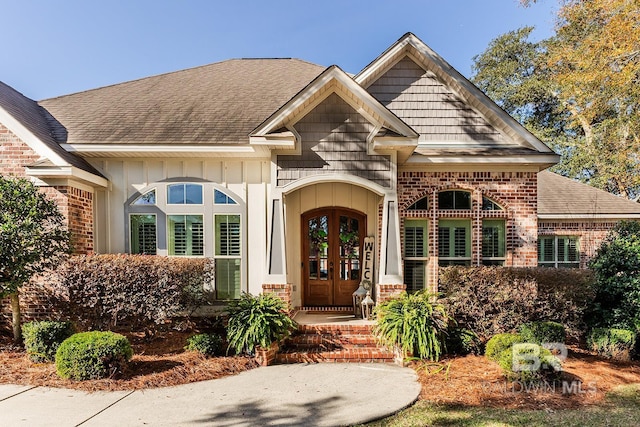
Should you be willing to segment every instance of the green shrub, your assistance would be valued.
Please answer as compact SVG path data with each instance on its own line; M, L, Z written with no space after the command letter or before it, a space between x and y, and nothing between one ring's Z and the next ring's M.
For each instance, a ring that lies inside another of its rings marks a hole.
M587 345L591 350L604 357L626 361L630 360L635 356L636 338L636 333L630 330L622 329L594 328L587 336Z
M73 334L73 328L71 322L65 321L35 321L24 324L22 327L23 338L25 347L30 359L35 362L53 362L59 345Z
M595 273L596 281L596 292L589 324L593 327L616 328L640 331L640 222L634 221L621 221L610 231L591 261L590 266Z
M496 360L502 369L506 377L511 380L525 382L535 381L551 377L561 370L561 364L559 359L552 355L550 351L537 344L531 343L515 343L510 347L500 352Z
M486 343L485 350L485 356L489 359L494 361L498 361L504 351L510 349L514 344L519 343L523 343L524 341L521 335L512 333L501 333L494 336Z
M485 341L496 334L514 330L523 323L550 320L563 324L569 336L576 340L580 338L586 330L584 315L587 309L592 303L595 294L593 273L585 269L549 268L475 267L466 267L456 266L440 268L439 287L444 297L441 301L460 327L471 329Z
M216 356L222 354L223 344L222 336L221 338L219 334L207 334L204 333L195 335L188 338L185 350L192 351L196 351L202 354L210 356Z
M65 340L58 348L55 359L57 372L60 377L66 379L81 380L96 379L110 377L122 371L133 354L129 341L122 335L106 331L93 331L76 334Z
M377 321L374 332L382 343L391 347L399 348L405 357L408 353L423 359L438 360L444 352L446 331L451 319L447 314L443 305L435 301L435 295L424 292L418 292L412 294L404 293L397 297L386 301L377 306L375 310Z
M287 307L283 300L271 293L265 293L255 296L244 292L239 299L231 302L229 306L229 318L227 330L228 349L232 349L239 354L244 352L253 354L257 346L268 348L272 342L281 340L290 334L295 327L295 323L285 311Z
M519 332L525 342L538 344L551 343L564 343L566 338L566 334L564 326L556 322L551 322L532 322L521 325L519 329Z
M448 330L446 340L446 349L449 354L462 355L473 354L477 355L482 354L483 345L478 336L472 331L465 328L453 327Z
M190 313L198 307L206 303L207 295L204 290L204 284L213 281L213 270L211 260L203 258L192 258L113 254L103 254L88 256L75 256L70 258L60 270L60 278L56 291L65 312L74 316L74 321L84 329L101 330L112 330L126 326L129 330L144 332L152 336L160 329L170 327L175 320Z

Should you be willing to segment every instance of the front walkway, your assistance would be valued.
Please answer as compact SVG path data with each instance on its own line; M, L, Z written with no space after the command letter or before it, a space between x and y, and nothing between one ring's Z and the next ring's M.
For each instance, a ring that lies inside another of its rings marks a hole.
M134 391L87 393L73 390L7 385L0 385L0 424L8 426L139 426L143 425L164 426L214 425L219 426L276 426L293 425L316 426L338 426L359 424L388 416L412 404L418 398L420 387L414 370L386 364L295 364L273 366L251 370L234 376L173 387Z

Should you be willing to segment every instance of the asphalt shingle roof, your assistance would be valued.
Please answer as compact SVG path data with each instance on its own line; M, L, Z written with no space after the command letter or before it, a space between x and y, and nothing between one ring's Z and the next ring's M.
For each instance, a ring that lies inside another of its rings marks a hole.
M66 139L66 132L63 126L52 117L47 110L11 87L0 81L0 107L8 113L69 164L96 175L102 176L97 170L83 159L68 152L58 144Z
M322 72L325 67L295 59L235 59L194 68L45 100L40 102L58 121L64 124L68 131L67 142L75 144L91 143L146 144L223 144L247 143L250 132Z
M549 171L543 171L538 174L538 215L573 215L640 214L640 204L573 180Z

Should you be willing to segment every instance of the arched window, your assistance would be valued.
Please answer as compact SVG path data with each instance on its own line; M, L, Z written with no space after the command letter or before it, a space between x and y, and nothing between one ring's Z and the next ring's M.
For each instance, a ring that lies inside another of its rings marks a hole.
M406 210L427 210L428 208L428 197L423 197L408 207L407 208Z
M222 300L239 298L245 283L246 260L245 251L246 207L242 199L221 185L208 182L160 182L149 186L133 197L125 205L128 231L127 237L130 254L139 254L178 256L203 256L215 259L215 285L216 298Z
M504 210L499 204L485 196L483 196L482 203L482 210L485 211L500 211Z
M443 191L438 194L438 209L443 210L471 210L471 192L462 190L450 190L446 191Z

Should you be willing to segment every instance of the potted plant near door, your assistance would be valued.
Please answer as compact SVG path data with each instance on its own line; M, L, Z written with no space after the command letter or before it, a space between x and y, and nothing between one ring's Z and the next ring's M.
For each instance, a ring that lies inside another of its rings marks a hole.
M288 336L296 327L295 322L288 316L286 303L277 296L271 293L265 293L255 296L244 292L239 299L229 304L229 318L227 330L229 349L233 350L238 354L243 354L255 355L262 365L268 365L274 357L279 347L279 342Z

